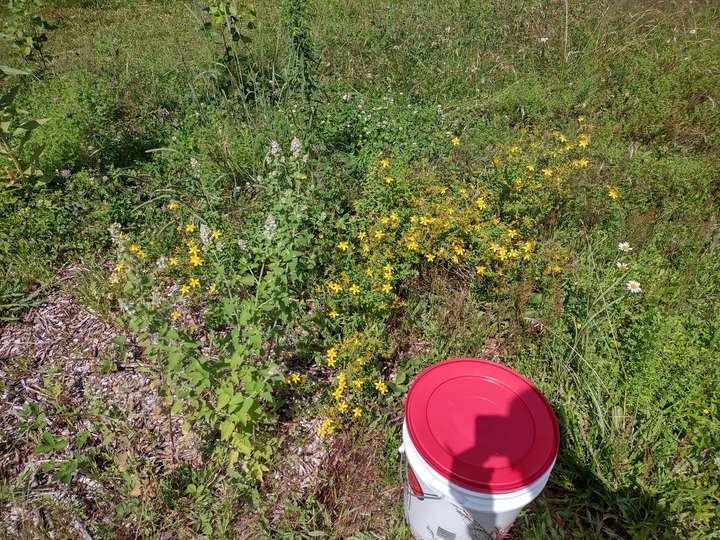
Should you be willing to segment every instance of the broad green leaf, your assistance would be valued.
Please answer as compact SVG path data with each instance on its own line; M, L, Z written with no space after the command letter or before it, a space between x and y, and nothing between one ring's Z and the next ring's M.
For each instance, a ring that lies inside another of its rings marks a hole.
M0 65L0 71L7 75L14 76L27 76L31 74L30 72L14 68L4 65Z
M221 440L225 441L225 440L229 439L235 428L235 423L227 419L220 424L220 428Z

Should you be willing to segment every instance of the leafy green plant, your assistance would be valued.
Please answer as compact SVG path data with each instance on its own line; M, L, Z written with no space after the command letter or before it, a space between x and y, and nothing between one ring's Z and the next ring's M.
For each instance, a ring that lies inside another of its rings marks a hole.
M252 42L251 33L255 28L256 14L253 1L239 0L212 0L202 7L201 13L207 19L203 22L202 29L214 45L222 48L222 57L215 65L221 70L211 69L211 73L219 83L226 77L238 98L245 99L248 91L247 86L249 73L248 68L249 56L247 52L247 46Z
M12 49L18 50L25 60L32 65L38 65L44 70L52 59L44 50L44 46L48 39L47 32L58 28L55 24L43 18L37 11L43 6L42 0L10 0L9 5L10 17L0 36L3 42Z
M264 434L263 427L272 421L276 403L273 388L284 380L276 357L288 346L288 330L301 316L302 304L293 294L313 263L302 256L311 241L304 210L302 184L308 176L300 172L306 164L298 152L287 159L270 159L264 184L267 201L274 201L264 222L249 239L233 238L232 234L181 219L186 209L173 200L166 207L175 224L175 247L167 254L151 259L149 252L138 244L130 242L115 228L112 233L118 256L111 280L116 286L125 321L149 357L155 359L163 371L169 416L183 414L186 429L195 429L205 434L211 458L215 463L226 463L233 469L239 462L241 469L257 479L264 473L274 445ZM207 340L198 338L200 325L207 334Z
M291 66L295 74L293 78L299 82L302 94L307 98L316 89L317 85L316 71L318 66L318 58L315 45L311 35L308 20L308 0L284 0L283 5L283 11L287 28L290 36L292 53Z
M9 85L0 95L0 162L3 168L2 177L6 193L28 192L43 186L44 182L40 178L44 175L38 166L40 156L43 150L43 146L39 145L30 153L25 152L25 147L35 129L46 123L48 119L38 118L33 118L29 112L20 108L16 104L16 98L20 87L18 83ZM27 72L0 65L3 78L29 76Z

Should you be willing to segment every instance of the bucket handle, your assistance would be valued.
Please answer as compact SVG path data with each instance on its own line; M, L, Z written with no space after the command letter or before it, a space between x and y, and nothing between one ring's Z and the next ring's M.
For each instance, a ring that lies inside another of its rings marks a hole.
M402 445L398 448L398 453L400 454L399 469L399 475L402 481L404 488L408 485L406 474L407 461L404 444L400 444ZM416 498L420 500L429 499L437 500L443 498L441 496L433 494L424 493L422 497L417 496L408 488L407 491L411 496Z

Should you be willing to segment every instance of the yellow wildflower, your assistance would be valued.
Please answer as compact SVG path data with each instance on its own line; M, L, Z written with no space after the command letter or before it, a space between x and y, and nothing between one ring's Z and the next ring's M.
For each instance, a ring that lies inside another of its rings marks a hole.
M137 255L140 260L144 260L147 256L147 252L143 251L145 250L141 250L139 251L138 251Z
M508 228L507 234L510 239L512 239L516 237L518 233L517 234L517 230L510 228L509 230Z
M187 294L190 290L190 288L186 285L182 285L179 289L182 295L183 294Z
M610 186L608 189L608 195L611 199L616 200L619 196L619 190L618 188L614 186Z
M426 253L428 254L425 254L425 257L429 262L433 262L435 258L435 255L430 253Z
M385 283L382 288L383 292L388 293L392 291L392 285L388 284L390 283Z
M121 263L117 263L114 268L114 271L118 273L119 273L123 272L126 266L125 264Z
M332 367L335 365L337 356L337 347L333 347L329 349L328 349L326 353L328 366Z
M388 167L390 163L389 159L385 158L380 161L380 164L382 168L386 168Z
M481 265L477 265L475 269L476 269L476 273L479 275L484 275L486 272L486 266Z
M358 233L357 237L359 240L363 240L365 239L367 235L366 232L362 231Z
M460 140L459 137L455 136L451 141L454 146L456 146L460 144Z
M209 287L207 291L211 294L215 292L216 292L217 288L216 283L214 282L212 282Z
M343 414L347 411L349 407L347 403L345 402L340 402L337 407L339 412L342 414Z
M553 169L551 168L544 168L542 171L545 176L552 176L553 173Z
M195 277L191 278L190 277L189 284L191 288L195 288L199 286L200 282L198 278L193 278Z
M216 229L212 231L211 236L214 239L218 239L223 234L218 230Z
M382 239L385 234L382 230L378 230L374 233L375 239L380 240Z
M173 256L169 258L169 265L171 266L175 266L178 264L178 260L177 257Z
M134 253L136 253L140 251L140 246L137 244L133 243L132 245L131 243L129 250Z
M359 293L360 289L360 288L357 284L353 284L349 289L352 294L355 295Z
M370 246L368 243L364 243L363 242L362 249L364 253L368 253L370 250Z
M342 290L342 286L338 283L334 281L330 280L327 285L330 290L335 293L337 293L341 291Z
M384 178L385 181L388 185L392 183L394 179L393 178L392 176L388 175L387 174Z
M352 412L353 412L353 417L356 418L361 417L362 415L362 411L359 407L355 407Z
M480 197L476 199L475 203L477 207L481 210L485 209L487 206L487 204L484 198L482 197Z
M574 160L571 162L571 166L575 168L585 168L588 166L589 162L587 158L582 158L580 159Z
M325 418L322 422L318 429L318 434L321 436L332 434L334 432L335 428L333 420L330 418Z
M388 389L386 385L383 381L377 381L374 386L378 391L379 392L384 395L386 392L387 394Z
M349 243L346 241L342 241L338 244L338 248L343 251L347 251L349 248Z
M185 227L185 232L190 233L194 232L196 227L195 226L193 223L187 223Z
M195 267L202 266L203 262L203 259L198 256L193 254L190 258L191 265Z
M526 167L529 172L534 172L535 170L535 166L531 164Z
M167 208L170 210L176 210L179 206L177 202L173 201L172 200L169 204L168 202Z
M181 315L179 311L176 309L171 312L171 317L173 321L177 320L180 316Z

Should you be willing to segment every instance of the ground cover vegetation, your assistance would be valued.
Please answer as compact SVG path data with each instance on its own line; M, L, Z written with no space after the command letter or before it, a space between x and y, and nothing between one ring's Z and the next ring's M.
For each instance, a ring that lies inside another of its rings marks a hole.
M406 538L398 471L403 399L412 376L433 362L452 356L483 356L510 366L533 380L552 403L561 425L561 451L549 486L515 523L510 538L716 538L720 529L720 183L720 9L714 2L630 1L281 1L15 0L2 13L0 72L0 390L0 535L10 538Z

